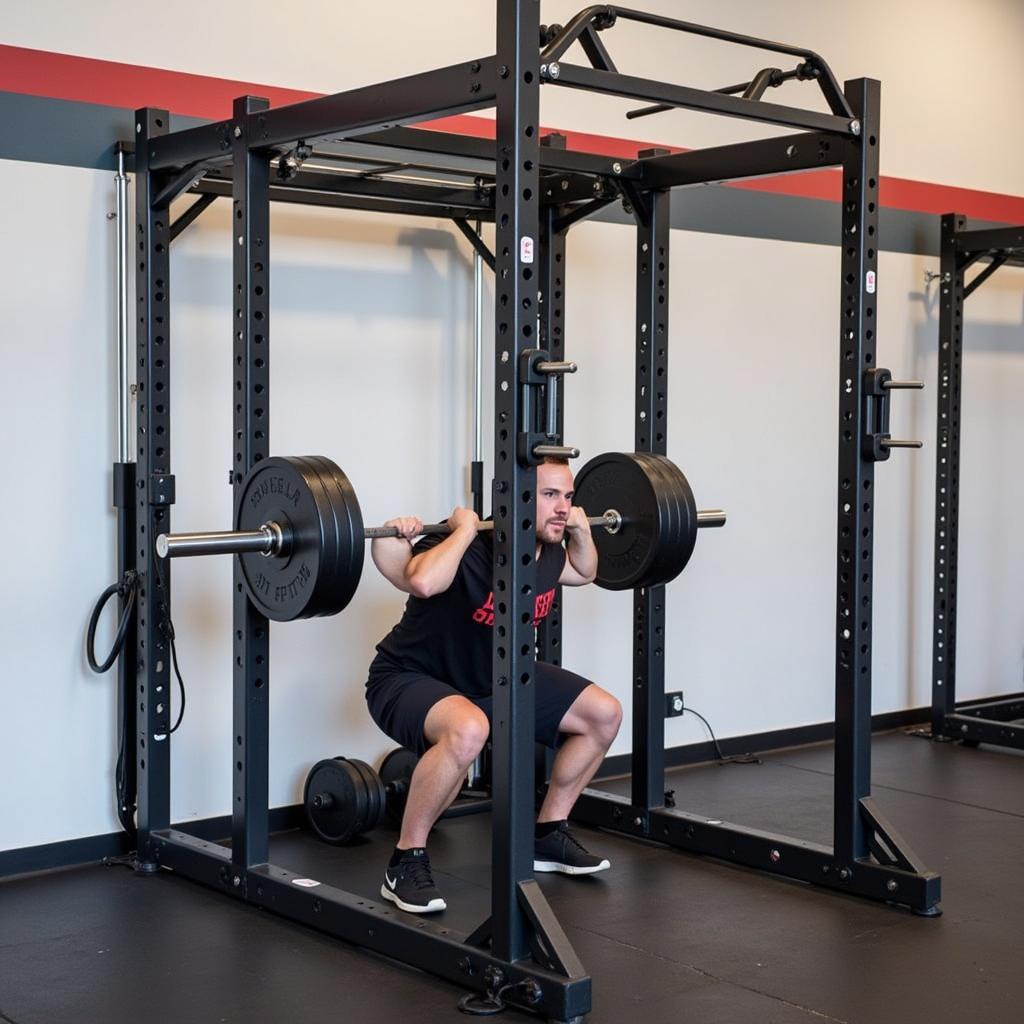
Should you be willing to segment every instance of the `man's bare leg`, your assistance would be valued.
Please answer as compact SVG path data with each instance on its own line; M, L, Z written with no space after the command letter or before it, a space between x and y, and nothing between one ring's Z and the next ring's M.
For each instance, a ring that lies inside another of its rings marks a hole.
M398 849L425 848L430 829L462 788L469 768L486 742L490 730L486 715L466 698L452 695L438 702L429 711L424 726L425 737L432 744L419 760L413 773L404 811Z
M613 741L621 724L622 710L618 700L592 683L580 694L560 723L560 732L569 734L556 754L546 795L538 816L533 870L545 872L556 871L571 875L587 875L608 869L610 865L607 859L589 852L557 823L567 819L581 792L596 772Z

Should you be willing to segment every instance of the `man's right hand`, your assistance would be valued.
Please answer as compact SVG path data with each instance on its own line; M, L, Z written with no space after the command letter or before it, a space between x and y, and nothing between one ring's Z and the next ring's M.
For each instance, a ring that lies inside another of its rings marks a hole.
M471 509L463 507L456 507L448 518L447 522L450 529L454 533L460 530L465 531L471 531L475 534L479 530L480 522L479 518L475 512Z
M389 520L383 524L387 527L392 527L398 530L399 536L410 541L422 533L423 525L421 518L413 516L401 517Z

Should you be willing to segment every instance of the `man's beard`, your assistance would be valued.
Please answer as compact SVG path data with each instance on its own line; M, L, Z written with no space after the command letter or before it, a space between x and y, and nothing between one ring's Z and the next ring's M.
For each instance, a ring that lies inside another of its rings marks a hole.
M559 520L550 520L545 523L543 528L537 532L538 540L547 543L559 543L565 539L566 534L565 521Z

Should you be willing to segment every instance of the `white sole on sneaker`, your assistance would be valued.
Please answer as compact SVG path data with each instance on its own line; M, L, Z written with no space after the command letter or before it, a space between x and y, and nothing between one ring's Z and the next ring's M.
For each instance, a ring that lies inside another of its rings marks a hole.
M381 896L386 899L394 903L404 911L412 913L431 913L445 910L447 905L443 898L435 898L425 905L415 905L407 903L402 900L394 893L389 890L386 885L381 884Z
M584 875L593 874L610 868L610 862L605 858L598 865L590 867L578 867L557 862L534 860L533 865L534 872L556 872L571 875Z

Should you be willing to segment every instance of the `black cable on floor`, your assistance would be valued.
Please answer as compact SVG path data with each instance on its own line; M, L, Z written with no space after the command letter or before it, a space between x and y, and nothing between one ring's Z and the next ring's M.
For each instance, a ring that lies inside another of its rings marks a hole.
M762 764L761 759L750 753L726 757L723 752L709 722L703 715L691 708L684 706L683 712L692 714L703 722L711 738L716 759L719 764Z
M530 994L534 992L539 996L539 990L532 979L528 979L518 982L505 984L495 991L482 994L478 993L470 993L460 998L456 1007L462 1012L469 1015L488 1016L498 1014L509 1006L503 999L505 994L518 988L522 988L526 994Z

